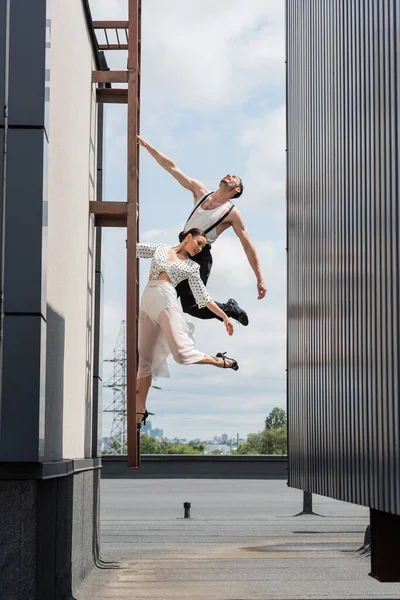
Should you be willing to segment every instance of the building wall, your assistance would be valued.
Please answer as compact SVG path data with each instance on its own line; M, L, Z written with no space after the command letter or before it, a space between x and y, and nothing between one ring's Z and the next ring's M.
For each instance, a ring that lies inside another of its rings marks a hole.
M1 206L0 219L4 221L5 231L0 236L4 246L4 279L1 284L4 295L3 354L0 362L1 374L0 430L0 461L40 460L43 456L44 432L46 337L46 280L47 182L49 80L48 60L49 56L49 3L45 0L40 0L34 5L24 0L12 2L0 0L0 18L2 34L0 38L0 97L1 185L0 190Z
M98 119L91 74L99 65L87 0L0 0L0 216L5 208L4 343L0 374L0 507L4 522L0 528L0 600L69 599L88 572L99 560L99 502L100 462L97 443L98 407L94 397L101 386L101 356L93 347L100 339L100 311L102 279L100 257L100 236L96 237L89 211L89 200L101 199L102 157L96 146L102 138L102 110Z
M53 6L51 25L51 93L50 112L49 180L48 194L49 202L47 303L50 318L48 322L48 345L47 394L52 394L51 411L45 425L49 433L46 437L46 459L91 457L92 389L92 352L95 240L93 220L89 215L89 200L96 200L96 105L95 88L91 83L91 72L96 68L91 42L84 15L83 6L80 0L58 0Z
M382 510L400 515L399 320L399 117L400 93L399 85L400 27L398 5L391 0L325 0L287 0L287 157L288 251L288 408L289 430L289 482L291 486Z

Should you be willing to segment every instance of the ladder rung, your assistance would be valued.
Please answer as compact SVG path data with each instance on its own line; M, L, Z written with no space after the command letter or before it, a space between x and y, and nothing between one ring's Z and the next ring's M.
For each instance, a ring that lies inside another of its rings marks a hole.
M99 50L128 50L129 48L128 44L99 44L98 46Z
M129 22L127 21L93 21L93 28L96 29L128 29L129 27Z
M109 71L103 70L105 71L92 71L92 83L128 83L128 71Z
M126 104L128 101L128 93L127 89L119 88L96 88L96 98L98 103L121 103Z
M90 213L95 215L95 225L99 227L127 227L127 202L94 201L90 201Z

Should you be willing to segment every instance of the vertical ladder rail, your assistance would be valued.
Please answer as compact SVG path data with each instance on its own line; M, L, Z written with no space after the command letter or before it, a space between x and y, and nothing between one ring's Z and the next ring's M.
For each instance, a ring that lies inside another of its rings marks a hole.
M140 8L141 0L129 0L128 33L128 97L127 166L127 304L127 429L128 455L128 468L140 468L140 437L137 433L136 426L136 390L137 356L138 275L138 262L136 256L136 245L138 238L138 226L137 211L139 196L138 197L139 150L137 139L139 131L139 118L140 64L139 60Z

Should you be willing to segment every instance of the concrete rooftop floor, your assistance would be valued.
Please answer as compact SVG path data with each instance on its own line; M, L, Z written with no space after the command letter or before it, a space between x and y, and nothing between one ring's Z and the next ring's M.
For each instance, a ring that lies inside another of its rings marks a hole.
M75 597L79 600L138 599L191 600L344 599L379 599L400 598L400 584L382 584L369 577L369 559L352 552L362 545L365 529L368 523L368 509L314 495L314 511L321 516L293 516L302 511L302 492L287 487L286 482L279 480L154 480L102 480L101 530L103 567L93 571ZM185 501L192 502L191 519L183 519L183 505ZM290 549L275 547L290 545ZM311 545L323 545L314 549Z

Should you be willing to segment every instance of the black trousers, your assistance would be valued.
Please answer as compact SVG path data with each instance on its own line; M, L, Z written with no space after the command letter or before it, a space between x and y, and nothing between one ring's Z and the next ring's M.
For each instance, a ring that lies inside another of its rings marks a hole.
M216 316L213 312L206 307L202 308L199 308L196 303L187 279L178 284L176 288L177 294L181 301L183 312L187 313L194 317L202 319L208 319L217 318L218 320L222 320L221 318ZM200 276L204 284L207 285L208 278L209 278L213 262L211 252L211 245L207 244L201 252L193 257L190 258L200 265ZM223 309L223 304L217 302L218 306Z

